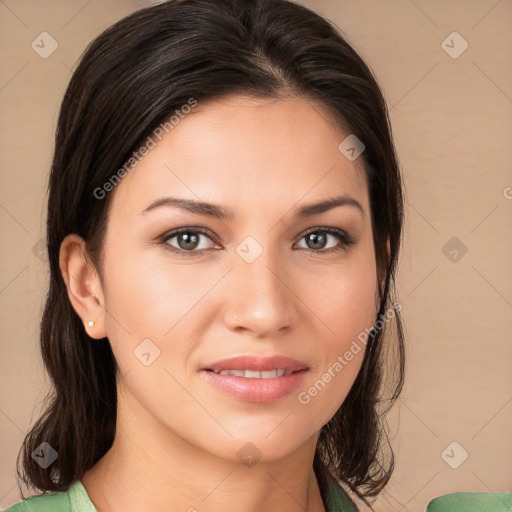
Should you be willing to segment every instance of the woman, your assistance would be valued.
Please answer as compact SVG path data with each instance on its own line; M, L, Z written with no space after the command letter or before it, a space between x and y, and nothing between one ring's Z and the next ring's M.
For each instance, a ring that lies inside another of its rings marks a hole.
M285 0L176 0L139 10L108 29L89 46L71 80L62 103L49 186L47 238L51 284L41 325L42 356L55 388L45 412L24 439L18 476L29 486L51 493L16 504L12 510L91 510L102 512L166 510L211 511L308 511L357 510L355 502L367 503L385 487L393 469L393 457L382 425L383 415L400 393L403 381L404 359L400 306L391 297L402 232L402 186L384 99L370 70L334 27L312 11Z

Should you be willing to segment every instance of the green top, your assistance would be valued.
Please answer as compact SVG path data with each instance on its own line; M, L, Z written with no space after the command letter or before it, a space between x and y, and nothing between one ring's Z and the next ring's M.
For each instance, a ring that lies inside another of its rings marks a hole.
M79 479L71 485L65 492L36 495L10 507L4 512L98 512L91 501L82 483ZM426 512L512 512L512 494L504 493L482 493L456 492L435 498L429 503ZM327 512L357 512L357 508L342 488L335 480L331 479L329 488Z
M344 490L334 478L329 474L329 484L327 500L327 512L359 512L356 506Z
M489 493L479 492L475 493L465 492L455 492L438 497L432 500L428 505L427 512L455 512L459 511L464 512L512 512L512 494L506 493Z
M7 509L7 512L97 512L86 491L80 480L78 480L69 486L68 490L64 492L42 494L31 497L18 503Z
M40 494L26 499L8 508L5 512L97 512L97 511L90 499L85 488L80 480L76 480L65 492ZM357 508L344 491L334 479L332 479L329 487L328 504L328 508L327 512L357 512Z

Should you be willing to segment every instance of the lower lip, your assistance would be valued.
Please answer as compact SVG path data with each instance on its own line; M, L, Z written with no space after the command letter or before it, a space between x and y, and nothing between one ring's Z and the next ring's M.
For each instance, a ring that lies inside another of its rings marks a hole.
M297 389L305 377L307 370L303 370L284 376L272 378L253 378L239 377L231 375L221 375L212 371L202 370L200 372L204 377L208 381L221 390L231 395L235 398L239 400L251 402L273 402L287 395Z

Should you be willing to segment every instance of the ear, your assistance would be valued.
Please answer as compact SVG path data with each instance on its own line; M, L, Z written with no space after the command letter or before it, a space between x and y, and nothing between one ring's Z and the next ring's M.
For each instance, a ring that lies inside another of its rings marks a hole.
M385 267L386 269L388 265L390 260L390 239L389 235L388 235L386 243L386 252ZM381 284L382 289L384 289L385 282L386 276L386 271L384 270L382 275Z
M106 337L105 305L103 290L99 276L87 253L85 241L79 236L75 234L70 234L62 241L59 256L59 265L67 290L69 299L73 307L82 320L88 335L93 338L100 339ZM90 321L94 322L93 326L88 325Z
M381 291L383 292L385 284L387 266L390 260L390 237L388 236L386 243L386 253L384 265L378 269L377 276L377 287L375 299L376 309L378 311L381 299Z

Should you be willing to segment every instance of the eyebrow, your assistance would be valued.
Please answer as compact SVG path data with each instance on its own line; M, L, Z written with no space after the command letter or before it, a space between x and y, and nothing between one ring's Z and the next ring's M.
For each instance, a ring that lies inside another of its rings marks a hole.
M146 208L139 215L145 215L149 212L161 207L171 207L179 209L186 212L228 220L234 217L233 212L215 204L189 199L185 199L173 197L163 197L154 201ZM359 202L351 196L345 195L341 195L319 202L310 204L303 206L296 211L295 217L299 219L305 218L322 213L339 206L352 206L357 208L364 217L365 211Z

